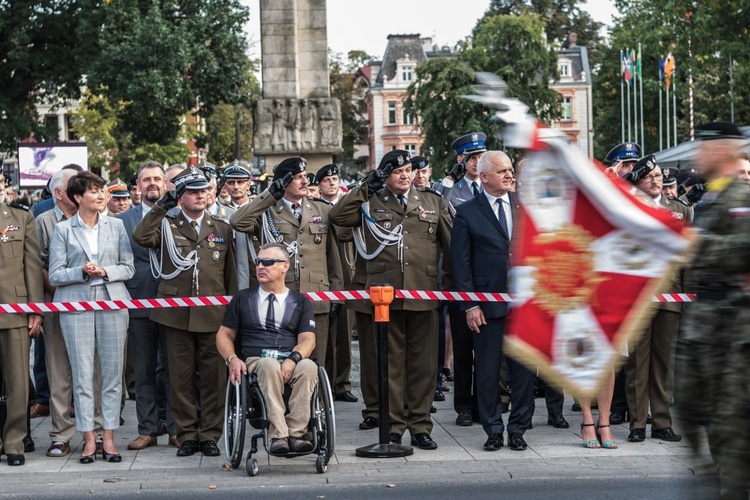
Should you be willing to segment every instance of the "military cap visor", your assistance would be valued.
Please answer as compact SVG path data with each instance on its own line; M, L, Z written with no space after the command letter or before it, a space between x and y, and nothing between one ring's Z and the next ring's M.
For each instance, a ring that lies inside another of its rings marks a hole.
M319 183L323 178L331 176L338 176L339 172L338 167L334 164L329 164L319 169L315 175L316 183Z
M243 167L239 165L233 164L226 168L223 173L223 177L227 179L250 179L250 171Z
M479 132L475 132L473 133L467 134L460 137L453 141L451 148L455 150L457 155L470 155L487 151L485 143L487 138L486 134Z
M733 122L710 122L696 127L695 132L697 141L698 140L738 139L745 139L745 138L739 128Z
M116 179L107 185L107 189L111 196L117 198L124 198L129 197L129 193L128 186L123 182L120 179Z

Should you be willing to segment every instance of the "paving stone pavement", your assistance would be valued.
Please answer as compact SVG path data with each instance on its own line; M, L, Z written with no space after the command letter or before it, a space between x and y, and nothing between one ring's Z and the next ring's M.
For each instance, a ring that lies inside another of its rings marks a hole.
M260 464L260 474L253 478L246 477L244 463L236 470L223 466L227 463L225 456L176 458L176 449L167 444L167 436L160 436L158 445L141 451L127 451L127 444L138 435L134 401L127 401L124 412L125 425L116 432L116 442L124 460L118 464L105 463L101 458L89 466L78 463L82 445L80 435L71 443L72 453L64 458L51 458L44 456L49 443L50 417L31 420L37 451L27 454L25 467L12 467L0 462L0 493L66 493L101 492L171 491L199 488L245 488L251 485L258 486L352 483L383 483L530 478L582 478L679 476L684 477L712 475L713 469L705 442L697 456L683 443L668 443L648 438L637 444L627 442L628 424L613 426L613 434L620 447L616 450L582 448L579 428L582 414L571 411L572 400L566 399L563 413L570 424L570 429L556 429L546 424L547 414L543 399L537 399L533 427L524 436L530 448L522 452L512 451L506 447L496 452L485 452L482 447L486 437L478 424L468 427L455 426L455 413L452 408L452 391L446 394L446 402L435 402L438 412L433 415L434 427L432 436L439 446L435 451L415 450L414 455L405 458L373 459L356 457L354 451L358 447L378 442L378 430L363 431L358 429L363 406L359 389L358 349L354 342L355 365L352 372L353 392L361 399L358 403L336 402L337 431L335 456L331 460L326 474L316 474L314 455L293 459L271 458L262 450L256 456ZM249 436L244 450L249 450ZM405 434L404 443L410 442Z

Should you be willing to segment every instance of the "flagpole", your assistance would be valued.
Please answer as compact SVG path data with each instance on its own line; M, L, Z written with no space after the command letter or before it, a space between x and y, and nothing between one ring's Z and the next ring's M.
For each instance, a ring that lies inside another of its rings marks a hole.
M666 139L667 137L666 146L668 150L670 148L671 134L670 123L671 119L670 110L670 102L669 95L670 85L671 84L667 83L665 92L666 98Z
M632 138L631 131L632 133L631 110L630 87L628 88L627 95L627 106L628 114L627 112L628 120L627 130L628 134L628 142L632 142ZM629 82L628 80L628 85L630 85L630 81L632 81L632 74ZM625 49L626 55L628 52L628 48Z
M625 123L624 100L624 77L623 56L623 52L621 48L620 53L621 75L620 80L621 78L621 142L625 142Z
M674 125L673 129L674 137L674 145L677 146L678 144L677 120L677 115L676 92L676 79L675 77L673 92L672 94L673 98L673 115Z
M645 145L645 132L644 123L643 100L643 88L642 83L643 79L642 70L642 50L641 44L639 41L638 46L638 67L640 75L640 81L639 79L640 89L640 108L641 130L641 141L640 145L644 154L646 150Z
M688 72L689 98L689 119L690 137L690 141L694 141L694 114L693 91L692 68L693 64L692 60L691 39L689 36L688 41L688 54L690 61L690 66Z
M634 102L633 115L634 139L634 142L638 143L638 112L637 81L636 82L637 74L637 54L635 53L635 49L633 49L633 54L636 60L632 60L634 58L631 58L633 64L632 78L631 80L633 88L633 98Z
M662 97L663 91L662 86L660 81L658 90L659 96L659 150L661 151L663 148L663 110Z

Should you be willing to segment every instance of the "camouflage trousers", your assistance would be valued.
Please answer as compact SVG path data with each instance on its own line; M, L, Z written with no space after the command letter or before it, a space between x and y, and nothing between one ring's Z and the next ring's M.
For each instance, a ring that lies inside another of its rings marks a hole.
M728 498L747 498L750 487L750 427L747 422L750 415L750 306L738 307L710 301L702 302L698 301L686 307L677 343L675 381L675 393L676 415L689 443L697 450L700 427L705 426L711 454L720 476L722 492Z

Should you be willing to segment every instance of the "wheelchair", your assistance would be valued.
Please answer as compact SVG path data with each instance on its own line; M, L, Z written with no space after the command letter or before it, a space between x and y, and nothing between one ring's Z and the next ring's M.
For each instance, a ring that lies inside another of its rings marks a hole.
M259 431L251 436L251 447L246 458L246 471L249 476L256 476L259 470L258 461L252 456L258 452L258 440L262 440L263 445L268 455L289 458L317 453L316 468L318 473L326 472L328 463L335 450L335 435L336 431L334 402L330 382L323 367L318 366L318 383L314 389L310 404L311 408L310 419L306 436L313 443L313 451L300 453L290 452L283 454L272 453L269 448L270 440L268 436L269 421L267 417L265 401L258 384L256 374L249 374L241 379L240 384L236 385L227 380L224 422L225 422L224 441L226 457L233 468L237 469L241 463L243 450L245 443L246 424ZM284 396L285 404L292 390L287 384Z

